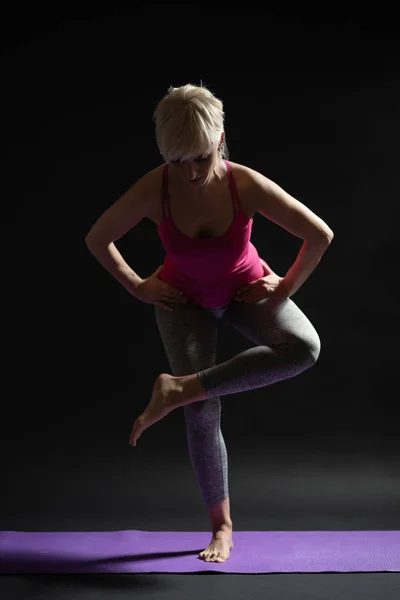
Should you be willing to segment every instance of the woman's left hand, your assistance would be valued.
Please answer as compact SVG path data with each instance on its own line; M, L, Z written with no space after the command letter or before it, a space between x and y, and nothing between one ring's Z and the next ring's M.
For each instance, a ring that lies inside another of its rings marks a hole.
M274 273L268 265L261 259L261 262L265 273L267 273L264 277L249 283L239 288L236 292L235 300L241 302L256 302L264 298L274 295L284 297L288 297L282 286L277 290L283 278Z

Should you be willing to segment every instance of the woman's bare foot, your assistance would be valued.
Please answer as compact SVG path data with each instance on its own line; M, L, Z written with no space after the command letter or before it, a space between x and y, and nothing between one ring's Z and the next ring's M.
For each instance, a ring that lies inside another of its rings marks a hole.
M207 548L199 554L199 558L207 562L224 562L230 557L230 551L234 548L234 544L232 540L232 529L226 528L222 528L213 535L211 542Z
M151 399L144 412L134 422L132 431L129 440L129 444L136 446L136 442L145 429L146 429L156 422L160 420L173 410L179 406L182 394L182 390L177 377L163 373L157 377L153 387L153 391Z
M136 442L144 430L156 422L160 420L170 412L176 408L194 402L207 399L207 395L202 386L196 373L186 376L175 377L169 374L162 373L158 376L154 384L152 397L150 402L145 410L134 423L129 442L131 445L136 446Z

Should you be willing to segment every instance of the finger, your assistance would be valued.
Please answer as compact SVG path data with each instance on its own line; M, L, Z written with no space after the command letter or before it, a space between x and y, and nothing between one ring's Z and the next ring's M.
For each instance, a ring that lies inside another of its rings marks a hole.
M234 297L238 300L241 301L246 297L246 294L244 293L240 294L238 294Z
M250 294L255 292L257 289L257 285L255 284L247 286L246 287L242 289L241 294L242 295Z
M258 293L253 291L246 294L242 297L243 301L250 301L254 300L254 299L259 297L261 295Z
M162 296L167 302L180 303L187 303L187 298L186 298L182 296L177 297L175 296L171 296L163 294Z
M252 295L248 296L244 302L257 302L262 299L268 296L257 294L259 295Z
M182 298L183 296L182 294L167 290L162 293L163 296L167 298L177 299L177 300Z
M237 291L237 295L242 296L249 292L251 290L247 287L243 288Z
M169 312L172 312L173 310L172 308L162 302L157 302L156 305L157 306Z
M242 295L243 295L252 291L253 291L253 286L247 285L237 290L237 294Z
M272 270L268 264L262 259L261 258L261 263L265 274L269 274L273 271Z
M178 289L170 289L171 293L175 295L173 296L180 298L178 297L182 297L184 295L182 291Z
M180 300L184 298L183 294L178 293L170 290L164 290L162 293L163 298L174 300Z
M178 289L168 286L164 286L164 293L168 296L174 298L179 298L183 297L183 293Z

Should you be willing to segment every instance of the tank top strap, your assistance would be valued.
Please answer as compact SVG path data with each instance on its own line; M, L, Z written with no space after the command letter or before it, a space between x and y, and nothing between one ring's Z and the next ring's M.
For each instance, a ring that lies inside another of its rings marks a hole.
M162 215L163 219L171 214L169 201L168 184L168 170L169 164L167 163L163 166L162 181L161 199L162 205Z
M163 219L171 214L169 198L168 187L168 171L169 163L166 163L163 168L162 179L161 202L162 200L162 213ZM241 205L240 200L235 181L233 176L231 164L225 159L223 159L226 166L230 189L231 194L231 198L234 210L234 212L239 212L241 209Z
M228 160L223 159L227 169L228 178L229 182L233 207L235 212L239 212L241 209L241 205L240 200L235 181L233 175L231 166ZM235 203L236 200L236 205Z

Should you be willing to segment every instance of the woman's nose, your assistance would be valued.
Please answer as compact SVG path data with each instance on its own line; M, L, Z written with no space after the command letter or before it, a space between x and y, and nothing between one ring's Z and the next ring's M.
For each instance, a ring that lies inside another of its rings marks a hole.
M197 166L194 164L188 163L187 168L188 175L191 180L193 180L197 178L199 174Z

